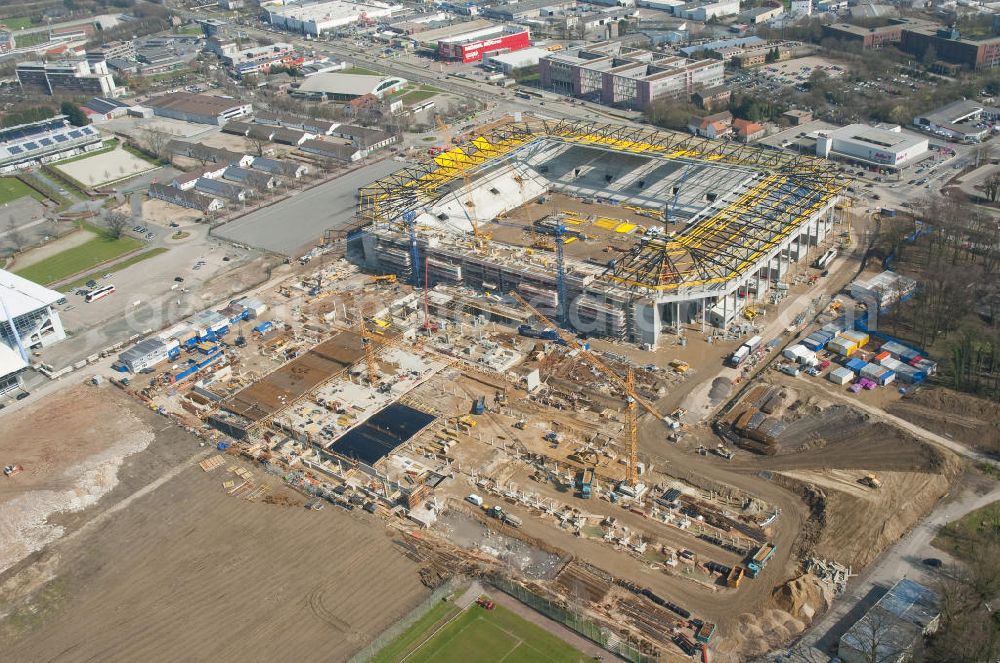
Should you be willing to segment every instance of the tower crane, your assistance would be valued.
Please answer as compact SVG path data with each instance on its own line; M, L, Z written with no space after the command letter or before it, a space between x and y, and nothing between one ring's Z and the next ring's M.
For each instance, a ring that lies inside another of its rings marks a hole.
M628 461L624 486L634 490L638 484L637 405L640 405L658 419L673 427L675 421L664 415L653 405L638 395L635 391L634 370L629 366L624 378L576 340L573 336L551 322L516 291L511 291L510 295L545 325L552 328L569 347L578 351L578 356L607 377L623 393L626 403L625 445L628 455Z

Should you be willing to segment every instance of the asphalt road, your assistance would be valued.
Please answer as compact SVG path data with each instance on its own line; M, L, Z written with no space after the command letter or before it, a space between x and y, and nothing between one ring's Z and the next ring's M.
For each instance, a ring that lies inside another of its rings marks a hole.
M354 217L357 203L356 193L359 188L400 169L406 164L389 159L354 169L335 179L310 189L295 193L285 201L257 210L224 225L215 231L214 235L242 244L290 256L294 256L321 237L325 230L342 228L351 223Z

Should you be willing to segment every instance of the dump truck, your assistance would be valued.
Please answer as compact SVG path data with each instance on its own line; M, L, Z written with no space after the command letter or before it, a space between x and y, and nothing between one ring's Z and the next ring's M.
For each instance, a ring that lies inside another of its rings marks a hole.
M776 550L776 546L772 543L765 543L756 551L746 566L747 572L752 578L756 578L764 568Z
M695 634L695 638L698 642L705 643L709 643L716 630L716 626L714 623L704 622L697 630Z
M581 499L590 499L592 496L592 489L594 473L593 469L587 468L579 472L577 478L577 486Z
M727 586L733 588L738 588L745 574L743 567L736 565L731 568L731 569L726 579Z

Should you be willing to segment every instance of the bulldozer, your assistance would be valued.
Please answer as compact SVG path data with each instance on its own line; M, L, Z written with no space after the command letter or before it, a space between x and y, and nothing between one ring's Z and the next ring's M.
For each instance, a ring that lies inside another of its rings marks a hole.
M867 473L861 480L860 478L860 483L871 488L876 489L880 489L882 486L882 481L873 473Z

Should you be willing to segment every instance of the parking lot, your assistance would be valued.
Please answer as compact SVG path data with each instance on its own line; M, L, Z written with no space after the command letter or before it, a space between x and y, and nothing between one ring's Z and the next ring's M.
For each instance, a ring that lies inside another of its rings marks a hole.
M830 78L839 78L847 73L847 68L841 64L819 56L808 56L765 65L748 70L741 71L731 77L728 82L735 87L761 94L776 92L788 87L795 87L803 92L807 90L806 85L815 72L820 71Z

